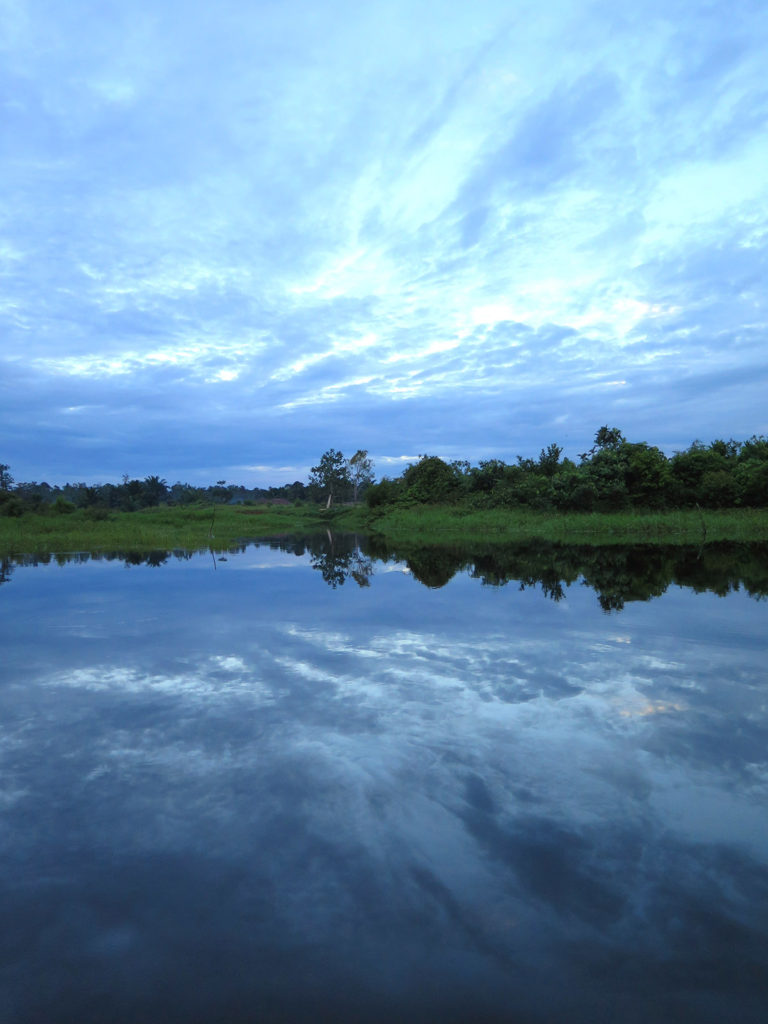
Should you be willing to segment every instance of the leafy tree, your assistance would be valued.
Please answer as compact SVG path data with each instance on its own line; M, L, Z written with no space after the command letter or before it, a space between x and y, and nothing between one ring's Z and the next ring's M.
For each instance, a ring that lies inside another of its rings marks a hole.
M470 469L470 492L491 493L499 482L503 480L507 469L503 460L491 459L489 460L481 460L478 466Z
M360 489L364 489L374 482L373 461L369 458L367 450L360 449L349 459L348 469L353 491L353 501L357 502Z
M183 505L202 500L203 496L199 489L187 484L180 482L176 482L171 487L169 491L169 499L176 504Z
M4 491L8 491L13 487L14 479L10 472L10 466L6 464L0 464L0 490Z
M592 512L597 505L599 496L594 483L587 479L583 469L570 463L568 467L559 473L553 481L552 487L554 504L559 509L565 511L571 511Z
M630 503L655 508L661 508L667 504L671 479L671 472L668 460L661 450L643 443L632 443L624 441L618 450L624 462L623 471L624 480L629 496Z
M672 500L675 505L684 507L699 504L705 507L720 507L733 501L736 492L726 480L738 465L737 459L730 454L726 442L715 442L708 446L696 439L685 451L675 453L671 461L672 481Z
M738 484L741 503L751 507L768 505L768 438L753 436L742 445L738 457L737 464L734 470L734 476Z
M595 440L595 446L599 449L617 449L625 440L621 431L617 428L611 428L607 426L603 426L596 431Z
M408 467L403 474L408 497L419 503L436 504L450 501L456 497L459 486L459 474L455 468L438 457L423 455L419 462Z
M334 499L338 500L349 488L351 483L348 463L340 450L329 449L321 457L319 464L311 469L309 481L311 486L318 488L326 497L326 508L330 507Z
M57 514L63 515L64 514L70 514L75 512L76 508L75 504L67 500L63 496L59 495L52 504L52 510Z
M218 480L214 486L208 488L208 493L212 501L216 503L227 503L231 500L232 494L231 488L226 485L226 480Z
M169 490L167 482L156 475L147 476L143 482L141 496L142 504L148 507L154 507L158 505L163 501L167 500Z
M297 480L290 484L285 484L282 489L282 496L288 500L294 502L304 500L306 491L305 484L301 481Z
M516 468L517 472L512 479L514 504L521 504L540 511L550 509L553 503L553 486L551 478L538 470L538 465L531 460L526 460Z
M142 481L135 479L130 479L126 473L122 478L122 484L120 488L120 508L125 511L130 511L134 510L140 506L143 486Z
M379 483L373 484L366 488L365 495L365 501L370 508L374 508L380 506L393 504L402 492L402 478L396 480L392 480L385 476Z
M0 491L0 515L11 517L20 517L25 512L26 508L24 501L16 495L8 491Z
M625 439L621 431L617 428L612 428L607 426L603 426L597 430L593 447L587 452L581 454L580 457L583 462L588 460L598 452L604 450L614 450L618 448Z
M555 443L551 443L546 449L541 450L538 462L538 466L539 472L548 477L554 476L560 467L559 460L563 449Z
M704 472L702 477L700 487L702 503L711 508L720 508L735 507L738 503L738 495L739 491L738 482L734 475L725 469Z

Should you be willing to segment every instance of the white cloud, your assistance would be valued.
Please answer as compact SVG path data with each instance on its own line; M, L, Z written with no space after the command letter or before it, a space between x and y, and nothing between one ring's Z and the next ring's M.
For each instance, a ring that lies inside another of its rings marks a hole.
M234 439L276 415L296 423L289 460L266 431L260 431L261 465L311 461L318 407L331 406L351 434L367 401L378 408L376 450L389 454L404 449L398 431L412 425L411 447L443 397L472 395L478 415L460 420L442 411L442 427L466 453L505 445L510 425L496 414L495 397L505 390L526 413L525 447L537 449L566 405L578 449L610 411L598 397L573 405L574 378L626 381L640 398L636 406L616 408L630 437L643 405L656 410L667 431L681 428L657 402L657 378L640 372L656 363L671 375L699 365L703 346L757 367L759 345L746 351L738 335L765 330L766 311L755 282L763 279L766 245L764 120L768 109L760 71L768 34L768 13L752 7L745 22L695 3L683 13L660 4L629 11L565 1L549 12L531 4L521 10L493 0L459 13L454 5L333 4L322 23L298 16L296 6L228 5L215 15L205 8L159 10L143 0L115 19L89 9L87 37L81 32L82 4L77 0L51 17L48 50L33 29L41 11L4 4L4 31L13 42L4 71L9 144L0 160L6 207L0 242L1 303L9 325L2 358L27 371L25 401L31 410L48 403L51 386L72 390L63 405L92 407L87 429L98 438L102 414L74 394L98 381L105 390L104 406L129 414L137 395L185 423L191 460L200 446L190 408ZM692 436L761 432L766 426L757 388L734 399L713 376L686 418ZM17 447L5 454L19 478L46 475L33 453L49 452L57 464L77 457L38 416L29 415L22 430L6 403L2 422ZM532 333L493 339L491 331L511 322ZM171 457L156 431L146 460ZM233 440L232 464L255 461ZM576 333L553 343L547 332L553 326ZM121 457L105 438L102 461Z

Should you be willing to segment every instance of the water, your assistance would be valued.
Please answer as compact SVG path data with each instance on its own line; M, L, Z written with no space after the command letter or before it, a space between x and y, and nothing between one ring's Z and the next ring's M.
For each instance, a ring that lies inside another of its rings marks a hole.
M510 549L499 563L461 553L386 553L345 540L323 538L177 557L157 552L147 565L118 558L4 567L0 599L0 1022L252 1022L253 1021L763 1022L768 1004L768 739L765 566L756 549L557 551Z

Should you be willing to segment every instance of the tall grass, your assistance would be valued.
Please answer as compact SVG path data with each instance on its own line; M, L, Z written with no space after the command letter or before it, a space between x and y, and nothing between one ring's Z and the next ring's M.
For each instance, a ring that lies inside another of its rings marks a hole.
M281 507L251 508L217 506L215 511L209 506L163 507L131 512L110 512L105 518L84 510L65 515L48 512L40 514L28 513L17 518L0 517L0 554L37 554L45 552L116 550L198 549L209 545L216 548L259 537L312 529L331 520L311 506L296 508Z
M768 510L739 510L599 513L542 513L525 510L500 510L466 511L454 508L423 506L392 510L367 519L366 530L393 542L412 541L433 544L446 544L471 541L494 542L538 539L563 542L601 544L636 542L693 543L720 540L768 540Z
M49 512L12 517L0 517L0 555L103 550L146 550L212 547L217 548L260 537L307 532L321 527L375 534L388 541L433 544L505 542L530 539L595 544L638 542L693 543L720 540L768 540L768 510L752 510L603 513L538 513L525 510L499 510L468 511L449 507L414 507L389 510L375 514L363 508L326 510L307 504L300 507L242 507L220 506L164 507L128 513L109 513L106 518L82 510L65 516Z

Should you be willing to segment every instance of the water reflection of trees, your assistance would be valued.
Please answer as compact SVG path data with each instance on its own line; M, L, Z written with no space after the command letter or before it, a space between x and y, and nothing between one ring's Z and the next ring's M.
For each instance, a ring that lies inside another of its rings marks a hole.
M671 584L723 596L738 589L757 599L768 597L768 543L723 542L697 546L636 544L600 547L539 542L489 546L474 550L462 547L389 546L376 538L325 531L316 534L265 539L258 544L308 559L329 586L336 588L351 580L360 587L370 587L377 563L404 564L415 580L430 588L440 588L461 571L485 586L499 587L515 584L522 590L535 587L553 601L563 600L570 585L584 585L594 590L604 611L618 611L628 602L649 600L662 595ZM196 554L211 553L214 567L229 554L243 553L255 542L244 542L222 548L159 550L141 552L107 551L7 557L0 560L0 584L10 581L17 566L116 561L128 567L143 565L157 568L173 560L189 560Z
M722 595L742 589L755 598L768 596L768 544L718 543L702 547L673 545L569 546L551 544L517 545L474 560L469 573L486 584L501 585L517 580L522 586L539 585L546 594L556 600L562 599L565 588L578 582L595 590L602 608L607 611L619 610L628 602L649 600L662 595L671 584L699 591L709 591Z
M515 584L522 590L535 587L553 601L563 600L569 587L577 584L593 588L604 611L615 611L632 601L646 601L662 595L671 584L722 595L741 589L756 599L768 597L768 545L759 543L715 543L702 546L636 544L598 547L541 542L486 546L482 551L465 547L388 545L377 538L329 533L294 539L274 539L269 546L309 557L327 582L335 588L351 577L362 586L369 586L377 563L403 563L417 581L431 588L440 588L461 571L485 585L498 587Z
M516 583L520 589L536 587L554 601L563 600L568 587L577 584L587 586L595 591L601 606L607 611L620 610L626 603L649 600L662 595L671 584L686 587L698 592L708 591L722 596L741 589L756 599L768 597L768 545L761 543L723 542L702 546L636 544L604 546L568 545L540 542L496 545L477 551L459 547L434 549L390 548L376 544L373 554L379 558L405 561L415 578L429 587L443 586L458 572L465 572L485 586L504 586Z
M369 587L371 579L374 573L372 556L367 551L366 539L356 534L345 534L326 531L295 538L282 538L265 541L270 547L280 550L288 551L298 556L309 555L312 567L320 572L324 581L334 589L352 579L359 587Z

